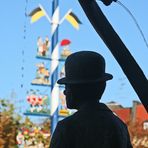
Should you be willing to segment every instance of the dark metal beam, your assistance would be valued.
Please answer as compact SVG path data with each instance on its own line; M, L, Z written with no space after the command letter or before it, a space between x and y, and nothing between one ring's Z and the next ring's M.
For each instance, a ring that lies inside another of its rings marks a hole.
M89 20L98 34L102 39L117 61L134 89L142 103L147 111L148 113L148 81L143 72L125 45L122 41L109 22L103 13L98 5L95 0L79 0L79 2L81 5L83 9Z

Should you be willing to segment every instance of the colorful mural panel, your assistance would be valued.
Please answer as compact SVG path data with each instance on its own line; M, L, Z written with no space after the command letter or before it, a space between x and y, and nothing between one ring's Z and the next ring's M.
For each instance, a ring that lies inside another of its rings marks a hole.
M59 98L60 98L59 109L59 116L61 116L65 117L71 115L77 111L73 109L74 110L70 109L68 109L66 104L66 100L65 96L62 91L60 91Z
M50 113L49 104L49 96L46 94L40 94L38 90L37 91L31 90L28 92L27 98L26 98L29 105L29 110L28 108L27 112L34 113Z
M33 79L32 84L48 85L50 85L49 76L50 78L50 73L48 69L49 68L46 68L44 63L43 62L41 63L36 64L37 69L36 72L36 76L34 80Z
M63 39L60 44L63 48L62 52L61 53L61 59L65 59L72 53L69 48L69 46L71 43L71 41L67 39Z
M45 58L49 58L49 54L50 56L49 52L50 44L51 44L47 35L44 41L43 40L40 36L39 36L37 40L37 57Z

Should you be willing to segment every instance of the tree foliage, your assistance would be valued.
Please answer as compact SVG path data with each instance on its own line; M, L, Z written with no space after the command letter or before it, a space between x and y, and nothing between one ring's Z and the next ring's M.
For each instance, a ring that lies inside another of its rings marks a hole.
M0 148L13 148L17 147L17 142L16 138L19 132L21 131L24 137L25 142L30 141L34 138L37 143L43 143L44 147L49 147L50 139L50 135L49 137L50 131L50 122L49 120L45 120L42 124L37 126L36 124L31 121L29 117L26 117L24 121L22 123L21 116L15 113L15 110L14 105L7 100L5 99L0 99ZM46 132L47 134L48 132L48 136L46 139L45 136ZM33 142L34 144L31 146L33 146L37 145ZM25 144L24 147L29 148L25 146L27 144ZM29 133L32 132L34 133ZM43 134L44 132L45 134Z
M21 122L19 122L21 118L19 115L14 114L14 105L8 102L10 101L3 99L1 99L0 102L0 144L1 148L14 148L16 145L16 138L15 138L18 127L19 129L20 123Z

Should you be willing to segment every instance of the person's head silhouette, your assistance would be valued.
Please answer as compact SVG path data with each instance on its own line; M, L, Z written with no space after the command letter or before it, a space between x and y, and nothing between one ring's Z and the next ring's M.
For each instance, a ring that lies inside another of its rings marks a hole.
M106 85L106 81L112 79L113 77L111 74L105 73L105 61L103 57L99 54L95 52L89 51L81 51L72 54L66 59L65 66L65 77L58 80L57 83L61 84L65 84L65 89L64 94L66 95L66 99L67 107L71 109L78 109L84 104L91 101L95 101L100 99L105 89Z

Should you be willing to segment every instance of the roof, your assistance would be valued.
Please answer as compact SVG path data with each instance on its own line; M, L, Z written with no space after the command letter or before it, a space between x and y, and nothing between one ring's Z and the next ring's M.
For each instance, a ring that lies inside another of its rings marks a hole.
M116 114L123 122L128 123L126 122L130 121L131 115L131 109L129 108L122 108L124 109L119 109L113 110L114 114L115 112Z
M106 103L106 105L112 110L120 109L124 107L123 106L113 101Z
M148 114L145 109L143 105L142 104L138 104L136 107L136 114L135 114L136 116L136 120L141 123L147 120L148 122Z

